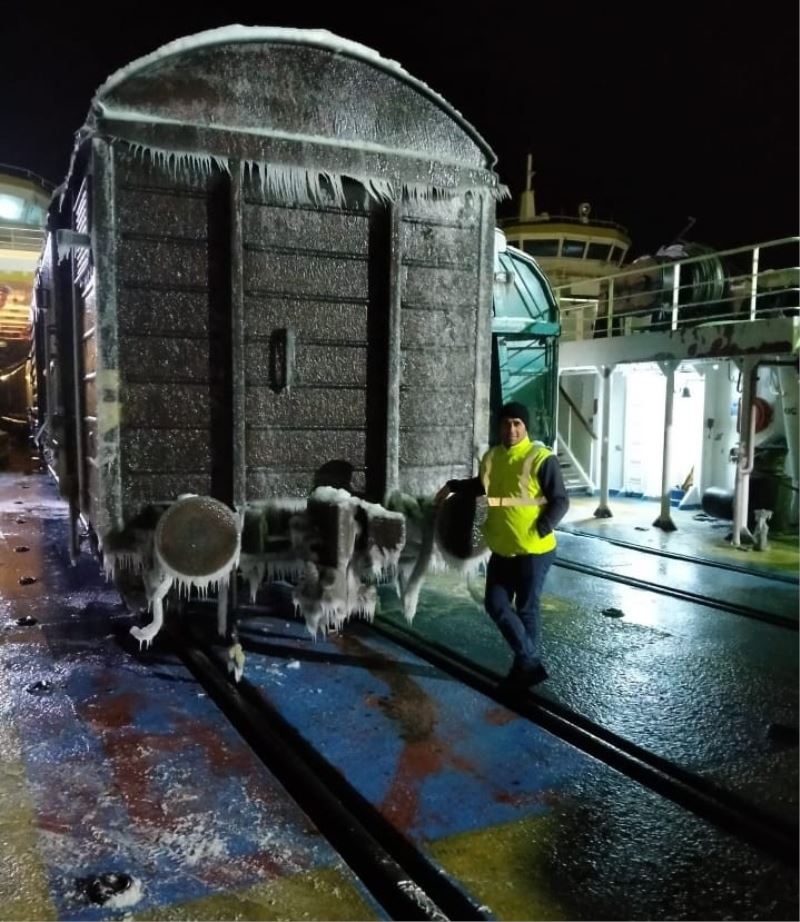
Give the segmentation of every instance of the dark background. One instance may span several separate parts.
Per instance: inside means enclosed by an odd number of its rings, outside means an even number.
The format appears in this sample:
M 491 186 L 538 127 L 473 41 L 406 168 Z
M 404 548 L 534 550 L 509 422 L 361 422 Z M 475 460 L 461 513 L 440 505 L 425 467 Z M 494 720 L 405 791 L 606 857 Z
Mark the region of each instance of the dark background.
M 621 222 L 632 233 L 634 256 L 670 242 L 695 217 L 689 239 L 724 248 L 798 234 L 798 10 L 796 2 L 749 3 L 737 13 L 731 4 L 709 3 L 620 6 L 611 3 L 551 2 L 393 5 L 294 4 L 220 2 L 204 12 L 174 4 L 108 4 L 91 14 L 87 3 L 49 6 L 29 3 L 3 7 L 0 61 L 2 112 L 0 162 L 27 168 L 57 183 L 66 175 L 73 134 L 84 121 L 94 90 L 116 69 L 176 38 L 229 23 L 325 29 L 377 49 L 442 95 L 476 127 L 498 155 L 497 172 L 516 197 L 524 186 L 526 152 L 533 152 L 538 210 L 575 215 L 579 201 L 590 201 L 593 217 Z M 512 215 L 517 201 L 500 205 L 500 216 Z

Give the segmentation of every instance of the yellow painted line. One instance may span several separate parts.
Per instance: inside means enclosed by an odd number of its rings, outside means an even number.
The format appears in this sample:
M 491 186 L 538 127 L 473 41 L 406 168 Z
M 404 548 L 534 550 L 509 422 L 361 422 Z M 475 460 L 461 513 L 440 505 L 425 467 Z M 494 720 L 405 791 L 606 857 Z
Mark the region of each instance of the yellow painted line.
M 7 722 L 0 720 L 0 917 L 6 922 L 21 920 L 54 920 L 59 917 L 50 895 L 46 871 L 39 851 L 35 811 L 28 794 L 27 779 L 21 757 L 21 749 L 15 728 Z
M 543 594 L 541 598 L 541 611 L 549 616 L 555 616 L 553 615 L 564 616 L 574 614 L 576 610 L 576 604 L 571 600 L 547 594 Z
M 158 907 L 139 914 L 133 906 L 127 918 L 138 920 L 162 920 L 166 922 L 226 920 L 239 920 L 243 922 L 277 920 L 371 920 L 377 918 L 373 910 L 343 871 L 333 868 L 324 868 L 263 882 L 245 890 L 215 894 L 201 899 L 167 907 Z
M 465 888 L 499 919 L 558 920 L 578 918 L 578 905 L 569 905 L 562 894 L 554 890 L 553 869 L 548 857 L 557 833 L 557 819 L 549 813 L 493 827 L 487 827 L 439 840 L 427 846 L 432 855 L 451 876 L 459 880 Z

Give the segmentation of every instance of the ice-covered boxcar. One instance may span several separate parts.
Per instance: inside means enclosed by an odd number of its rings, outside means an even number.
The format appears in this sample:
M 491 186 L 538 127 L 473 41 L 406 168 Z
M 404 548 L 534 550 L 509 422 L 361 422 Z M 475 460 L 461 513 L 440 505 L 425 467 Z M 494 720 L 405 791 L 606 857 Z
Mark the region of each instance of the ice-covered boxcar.
M 154 623 L 136 632 L 142 642 L 151 639 L 161 622 L 161 601 L 172 587 L 225 588 L 237 569 L 255 590 L 262 580 L 287 575 L 296 582 L 295 597 L 312 630 L 373 609 L 375 576 L 396 566 L 402 550 L 407 577 L 420 550 L 411 533 L 420 503 L 450 477 L 471 475 L 476 454 L 487 439 L 495 201 L 500 191 L 491 150 L 464 118 L 431 89 L 370 49 L 323 32 L 234 26 L 180 39 L 116 72 L 97 92 L 76 142 L 68 175 L 54 198 L 36 289 L 36 365 L 42 446 L 72 508 L 74 532 L 84 517 L 114 578 L 137 573 L 154 608 Z

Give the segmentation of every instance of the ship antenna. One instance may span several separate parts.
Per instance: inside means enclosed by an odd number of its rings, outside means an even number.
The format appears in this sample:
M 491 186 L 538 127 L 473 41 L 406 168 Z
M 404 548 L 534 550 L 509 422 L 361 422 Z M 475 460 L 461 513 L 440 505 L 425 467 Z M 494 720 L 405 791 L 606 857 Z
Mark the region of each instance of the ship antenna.
M 689 215 L 688 220 L 686 225 L 674 239 L 672 242 L 673 244 L 682 242 L 686 242 L 685 240 L 685 236 L 692 228 L 696 222 L 696 218 Z
M 528 221 L 532 220 L 536 217 L 535 194 L 532 185 L 532 180 L 535 173 L 532 164 L 532 154 L 528 152 L 526 166 L 526 185 L 520 200 L 520 212 L 519 216 L 521 221 Z

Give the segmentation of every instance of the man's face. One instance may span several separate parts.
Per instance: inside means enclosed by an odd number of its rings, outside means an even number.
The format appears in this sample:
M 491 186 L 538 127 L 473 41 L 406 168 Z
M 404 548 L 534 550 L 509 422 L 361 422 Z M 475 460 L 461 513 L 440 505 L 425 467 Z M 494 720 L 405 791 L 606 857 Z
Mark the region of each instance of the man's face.
M 509 448 L 520 442 L 527 434 L 527 430 L 525 424 L 522 419 L 511 417 L 503 417 L 500 421 L 500 434 L 502 443 L 505 447 Z

